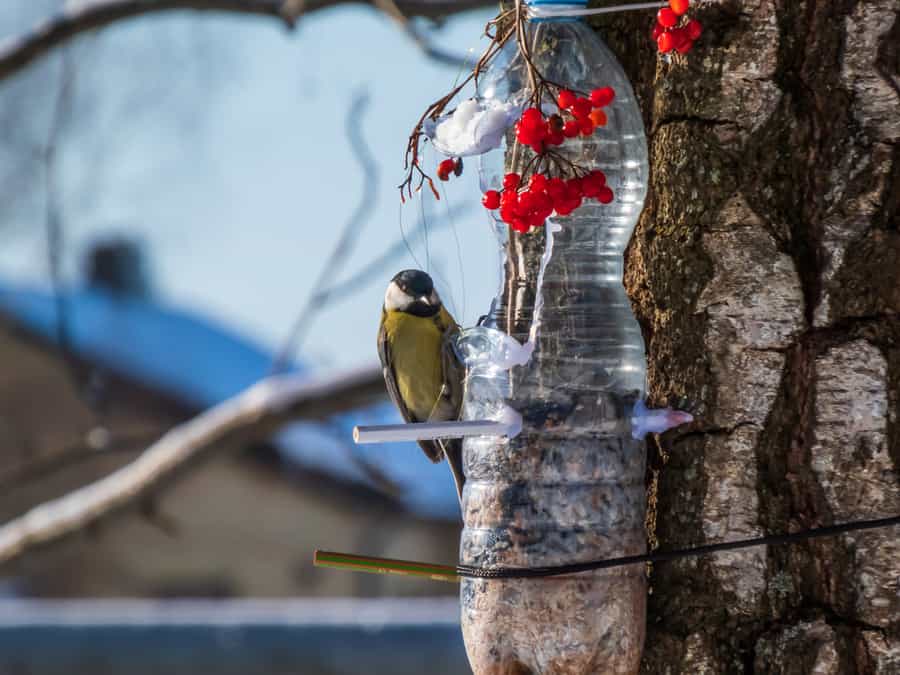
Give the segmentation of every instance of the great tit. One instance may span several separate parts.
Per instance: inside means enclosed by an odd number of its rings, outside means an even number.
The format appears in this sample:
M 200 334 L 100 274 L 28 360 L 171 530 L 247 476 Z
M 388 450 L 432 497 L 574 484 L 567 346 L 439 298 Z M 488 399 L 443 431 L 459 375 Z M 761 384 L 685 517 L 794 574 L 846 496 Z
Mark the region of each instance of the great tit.
M 444 307 L 429 275 L 421 270 L 405 270 L 394 276 L 386 291 L 378 336 L 378 349 L 387 388 L 391 398 L 406 422 L 451 421 L 459 418 L 463 392 L 465 370 L 452 349 L 452 340 L 459 327 Z M 462 469 L 462 443 L 459 438 L 433 441 L 418 441 L 422 450 L 435 463 L 447 458 L 460 499 L 465 478 Z

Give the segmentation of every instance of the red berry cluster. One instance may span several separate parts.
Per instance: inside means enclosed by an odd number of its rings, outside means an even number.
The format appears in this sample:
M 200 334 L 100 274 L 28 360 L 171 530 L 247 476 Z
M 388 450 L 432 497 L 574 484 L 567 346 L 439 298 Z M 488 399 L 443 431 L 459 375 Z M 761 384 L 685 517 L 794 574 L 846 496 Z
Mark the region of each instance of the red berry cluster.
M 589 136 L 593 134 L 596 128 L 607 125 L 607 115 L 602 109 L 610 104 L 615 98 L 615 91 L 610 86 L 593 90 L 589 98 L 576 96 L 574 92 L 564 89 L 559 92 L 557 99 L 560 113 L 551 115 L 545 118 L 540 109 L 534 107 L 526 109 L 515 127 L 516 135 L 519 142 L 532 148 L 534 152 L 540 154 L 549 146 L 559 146 L 567 139 L 580 135 Z
M 606 175 L 599 170 L 587 172 L 573 165 L 571 169 L 576 175 L 570 178 L 553 177 L 538 170 L 544 157 L 559 158 L 552 147 L 561 145 L 569 138 L 592 135 L 596 129 L 607 124 L 607 116 L 603 109 L 615 100 L 615 92 L 610 86 L 592 90 L 589 96 L 579 96 L 574 91 L 559 89 L 556 102 L 560 111 L 546 117 L 538 107 L 527 108 L 514 128 L 518 142 L 529 146 L 537 155 L 538 166 L 527 182 L 518 173 L 505 174 L 502 191 L 489 190 L 484 194 L 482 203 L 489 210 L 499 209 L 500 219 L 517 232 L 526 233 L 532 228 L 542 226 L 551 214 L 567 216 L 582 205 L 583 199 L 595 199 L 604 204 L 612 203 L 614 196 L 613 191 L 606 184 Z
M 517 232 L 524 233 L 533 227 L 540 227 L 552 213 L 565 217 L 581 206 L 584 199 L 593 198 L 606 205 L 613 201 L 613 192 L 606 184 L 606 177 L 602 171 L 594 170 L 581 177 L 576 177 L 565 180 L 561 178 L 549 178 L 543 174 L 537 173 L 532 176 L 527 186 L 522 189 L 520 176 L 515 173 L 506 173 L 503 183 L 503 191 L 490 190 L 485 193 L 482 202 L 487 209 L 494 210 L 499 208 L 501 219 Z
M 653 40 L 657 43 L 658 50 L 662 53 L 667 53 L 673 50 L 685 55 L 691 50 L 695 41 L 702 35 L 703 29 L 701 23 L 695 19 L 691 19 L 679 26 L 682 19 L 689 9 L 689 0 L 669 0 L 669 7 L 664 7 L 658 11 L 657 22 L 652 33 Z
M 451 158 L 441 161 L 439 165 L 438 164 L 437 175 L 441 181 L 448 181 L 451 173 L 452 173 L 456 176 L 460 176 L 462 172 L 463 168 L 462 158 Z

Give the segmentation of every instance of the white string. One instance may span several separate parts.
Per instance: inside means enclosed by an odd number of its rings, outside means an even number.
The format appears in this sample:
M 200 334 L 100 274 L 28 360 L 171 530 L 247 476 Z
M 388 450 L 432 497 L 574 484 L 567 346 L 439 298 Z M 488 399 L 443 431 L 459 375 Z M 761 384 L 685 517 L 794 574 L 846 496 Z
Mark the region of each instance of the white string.
M 528 16 L 535 18 L 540 18 L 595 15 L 637 10 L 654 9 L 669 6 L 668 2 L 659 1 L 655 2 L 635 3 L 589 9 L 575 6 L 528 5 Z

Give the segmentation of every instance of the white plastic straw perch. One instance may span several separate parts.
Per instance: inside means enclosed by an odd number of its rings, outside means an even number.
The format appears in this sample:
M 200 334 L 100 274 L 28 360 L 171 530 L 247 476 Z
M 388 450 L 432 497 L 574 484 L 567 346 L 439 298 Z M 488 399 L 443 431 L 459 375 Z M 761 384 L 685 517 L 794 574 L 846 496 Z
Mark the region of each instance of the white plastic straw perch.
M 471 436 L 494 436 L 509 435 L 511 430 L 510 425 L 504 422 L 485 420 L 487 421 L 463 421 L 416 423 L 372 426 L 355 426 L 353 432 L 353 437 L 356 444 L 433 440 L 444 438 L 459 438 Z

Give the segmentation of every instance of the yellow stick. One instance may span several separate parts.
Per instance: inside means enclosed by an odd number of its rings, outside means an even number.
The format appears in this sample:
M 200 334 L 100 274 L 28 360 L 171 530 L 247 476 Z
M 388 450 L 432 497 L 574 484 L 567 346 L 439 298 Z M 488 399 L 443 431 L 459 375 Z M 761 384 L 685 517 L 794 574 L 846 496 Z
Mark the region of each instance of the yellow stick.
M 392 574 L 425 578 L 433 580 L 456 583 L 460 580 L 455 567 L 421 562 L 362 556 L 350 554 L 316 550 L 314 556 L 314 566 L 381 574 Z

